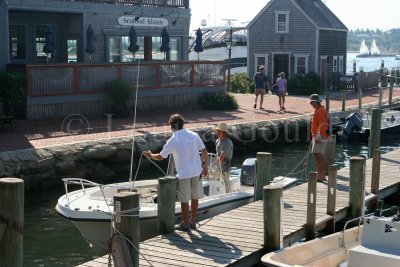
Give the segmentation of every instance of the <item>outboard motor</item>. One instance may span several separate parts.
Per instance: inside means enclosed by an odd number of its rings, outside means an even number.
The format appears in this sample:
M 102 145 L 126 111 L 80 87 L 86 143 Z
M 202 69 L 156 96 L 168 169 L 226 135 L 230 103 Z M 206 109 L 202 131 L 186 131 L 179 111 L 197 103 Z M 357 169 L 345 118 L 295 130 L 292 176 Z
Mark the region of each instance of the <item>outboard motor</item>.
M 255 182 L 255 178 L 256 170 L 255 172 L 256 162 L 256 158 L 249 158 L 245 160 L 242 165 L 240 180 L 242 184 L 249 185 L 253 186 Z
M 346 119 L 346 123 L 342 131 L 341 137 L 343 140 L 347 140 L 350 135 L 353 131 L 358 131 L 362 130 L 363 122 L 362 118 L 361 117 L 358 113 L 352 112 Z

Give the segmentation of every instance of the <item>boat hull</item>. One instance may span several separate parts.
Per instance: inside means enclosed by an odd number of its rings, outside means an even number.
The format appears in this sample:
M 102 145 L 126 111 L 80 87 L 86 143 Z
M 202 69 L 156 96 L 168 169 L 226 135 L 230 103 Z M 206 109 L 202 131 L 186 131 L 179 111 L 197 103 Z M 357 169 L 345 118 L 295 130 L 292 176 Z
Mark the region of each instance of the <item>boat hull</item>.
M 59 204 L 55 209 L 62 215 L 71 221 L 89 243 L 98 255 L 103 255 L 108 252 L 108 240 L 111 235 L 111 216 L 106 216 L 102 219 L 78 218 L 69 217 Z M 208 202 L 206 197 L 200 200 L 197 218 L 197 221 L 201 221 L 230 210 L 234 209 L 252 202 L 253 200 L 253 192 L 234 192 L 236 193 L 231 193 L 229 197 L 219 198 L 216 196 Z M 150 216 L 140 216 L 140 237 L 141 241 L 154 237 L 158 235 L 157 218 L 154 210 L 154 215 Z M 180 222 L 181 220 L 180 204 L 176 204 L 176 222 Z

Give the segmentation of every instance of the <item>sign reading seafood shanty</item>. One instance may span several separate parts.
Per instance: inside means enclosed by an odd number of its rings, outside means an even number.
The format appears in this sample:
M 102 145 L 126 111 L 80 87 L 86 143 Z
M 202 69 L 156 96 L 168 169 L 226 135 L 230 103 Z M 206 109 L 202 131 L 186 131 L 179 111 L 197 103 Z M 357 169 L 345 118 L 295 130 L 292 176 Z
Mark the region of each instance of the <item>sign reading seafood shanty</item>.
M 129 26 L 133 25 L 134 26 L 144 26 L 161 27 L 168 26 L 168 20 L 163 18 L 158 18 L 140 17 L 140 18 L 136 20 L 134 16 L 122 16 L 118 18 L 118 22 L 120 25 Z

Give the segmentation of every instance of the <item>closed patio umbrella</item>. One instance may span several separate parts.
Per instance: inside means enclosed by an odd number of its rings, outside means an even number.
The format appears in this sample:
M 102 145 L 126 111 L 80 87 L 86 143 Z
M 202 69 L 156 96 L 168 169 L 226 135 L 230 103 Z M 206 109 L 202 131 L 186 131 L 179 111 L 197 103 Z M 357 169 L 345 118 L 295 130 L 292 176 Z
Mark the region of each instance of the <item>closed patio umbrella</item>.
M 94 31 L 91 25 L 89 23 L 89 25 L 86 32 L 86 45 L 85 50 L 89 55 L 89 59 L 91 63 L 92 54 L 95 53 L 96 49 L 94 45 Z
M 47 63 L 50 56 L 51 59 L 51 55 L 54 54 L 54 41 L 53 36 L 54 34 L 51 25 L 47 25 L 46 29 L 45 30 L 45 43 L 42 50 L 45 54 L 46 52 Z
M 128 49 L 133 55 L 133 62 L 135 59 L 135 53 L 138 51 L 139 47 L 137 44 L 137 37 L 136 32 L 133 26 L 131 26 L 129 33 L 129 45 Z
M 169 52 L 170 50 L 169 42 L 170 42 L 169 34 L 166 29 L 166 27 L 164 27 L 161 33 L 162 43 L 160 49 L 161 52 L 164 52 L 164 61 L 165 59 L 165 54 Z
M 195 42 L 194 51 L 198 53 L 198 61 L 199 59 L 199 53 L 203 51 L 204 49 L 202 43 L 202 34 L 203 36 L 201 29 L 200 31 L 200 27 L 196 32 L 196 38 Z

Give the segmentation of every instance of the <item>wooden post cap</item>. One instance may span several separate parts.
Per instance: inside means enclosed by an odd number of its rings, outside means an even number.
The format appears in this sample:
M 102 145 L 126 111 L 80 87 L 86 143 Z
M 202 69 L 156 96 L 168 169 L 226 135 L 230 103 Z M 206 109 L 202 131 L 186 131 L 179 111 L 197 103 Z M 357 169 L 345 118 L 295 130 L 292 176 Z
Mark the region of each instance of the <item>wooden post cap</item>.
M 0 183 L 7 183 L 11 184 L 22 183 L 25 181 L 19 178 L 0 178 Z

